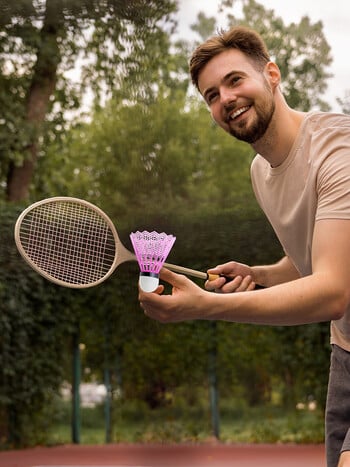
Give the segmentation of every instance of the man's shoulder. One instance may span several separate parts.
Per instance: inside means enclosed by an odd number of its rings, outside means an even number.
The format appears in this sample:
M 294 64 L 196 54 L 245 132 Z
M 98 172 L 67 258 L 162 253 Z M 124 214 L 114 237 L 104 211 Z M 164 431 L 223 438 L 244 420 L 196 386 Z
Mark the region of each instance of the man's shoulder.
M 307 126 L 311 126 L 315 130 L 320 130 L 326 128 L 339 128 L 350 127 L 350 115 L 345 114 L 341 113 L 325 112 L 317 111 L 312 111 L 307 114 L 305 122 Z

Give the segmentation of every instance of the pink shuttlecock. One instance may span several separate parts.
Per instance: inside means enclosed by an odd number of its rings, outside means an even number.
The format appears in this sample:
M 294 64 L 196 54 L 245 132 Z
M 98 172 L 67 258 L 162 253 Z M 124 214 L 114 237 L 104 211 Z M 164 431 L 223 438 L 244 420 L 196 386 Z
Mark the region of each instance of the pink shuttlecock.
M 133 247 L 140 269 L 139 286 L 140 284 L 141 289 L 147 292 L 151 292 L 155 290 L 159 283 L 159 273 L 176 239 L 173 235 L 167 235 L 165 232 L 161 233 L 144 231 L 142 232 L 138 231 L 130 234 L 130 237 Z

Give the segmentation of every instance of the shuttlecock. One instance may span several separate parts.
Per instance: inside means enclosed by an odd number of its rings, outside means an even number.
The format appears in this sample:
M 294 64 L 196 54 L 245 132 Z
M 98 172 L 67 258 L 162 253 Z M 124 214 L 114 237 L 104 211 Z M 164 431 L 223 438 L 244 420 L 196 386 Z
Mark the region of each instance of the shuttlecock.
M 139 285 L 143 291 L 150 292 L 154 291 L 159 286 L 159 273 L 176 239 L 173 235 L 167 235 L 165 232 L 161 233 L 144 231 L 142 232 L 138 231 L 130 234 L 130 237 L 133 247 L 140 269 Z

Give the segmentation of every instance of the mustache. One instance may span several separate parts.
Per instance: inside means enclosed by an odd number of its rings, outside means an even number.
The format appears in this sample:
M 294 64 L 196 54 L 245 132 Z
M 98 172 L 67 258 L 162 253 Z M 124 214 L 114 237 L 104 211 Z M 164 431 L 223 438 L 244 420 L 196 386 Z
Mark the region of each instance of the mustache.
M 231 113 L 234 110 L 238 107 L 239 107 L 239 105 L 234 103 L 230 103 L 232 104 L 228 104 L 224 105 L 224 110 L 225 114 Z
M 230 120 L 230 116 L 234 110 L 247 106 L 252 106 L 252 102 L 233 102 L 231 103 L 225 104 L 223 110 L 223 119 L 227 124 Z
M 237 107 L 237 105 L 235 104 L 228 104 L 224 106 L 223 113 L 223 118 L 226 124 L 227 123 L 228 123 L 230 119 L 230 115 Z

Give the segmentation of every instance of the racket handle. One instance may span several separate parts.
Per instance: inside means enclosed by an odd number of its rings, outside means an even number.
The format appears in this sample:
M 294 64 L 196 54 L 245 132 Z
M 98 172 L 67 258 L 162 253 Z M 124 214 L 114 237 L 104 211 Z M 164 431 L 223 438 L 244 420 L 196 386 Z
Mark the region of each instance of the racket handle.
M 164 266 L 174 272 L 202 279 L 211 281 L 216 279 L 220 277 L 225 277 L 226 281 L 229 282 L 233 280 L 233 278 L 224 276 L 222 276 L 215 274 L 210 274 L 196 270 L 172 264 L 166 263 L 164 263 Z M 256 284 L 254 289 L 264 289 L 265 287 L 258 284 Z
M 186 275 L 198 278 L 205 280 L 209 280 L 209 276 L 207 273 L 192 269 L 172 264 L 166 263 L 164 263 L 164 267 L 171 270 L 172 271 L 177 273 Z
M 226 281 L 226 282 L 230 282 L 234 279 L 232 277 L 228 277 L 223 275 L 211 274 L 207 274 L 207 280 L 211 281 L 216 279 L 220 277 L 225 277 Z M 260 289 L 264 289 L 265 287 L 259 284 L 255 284 L 255 286 L 254 290 Z

